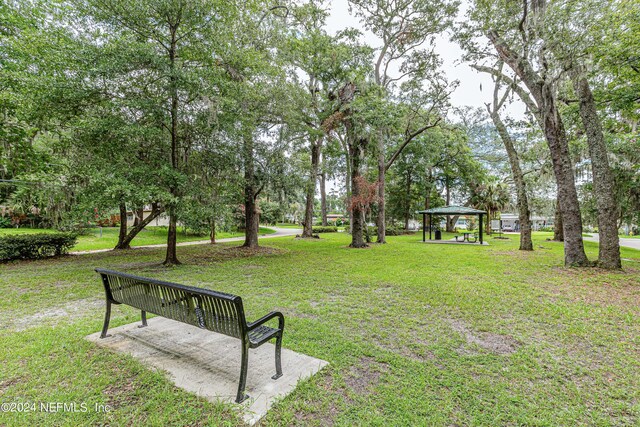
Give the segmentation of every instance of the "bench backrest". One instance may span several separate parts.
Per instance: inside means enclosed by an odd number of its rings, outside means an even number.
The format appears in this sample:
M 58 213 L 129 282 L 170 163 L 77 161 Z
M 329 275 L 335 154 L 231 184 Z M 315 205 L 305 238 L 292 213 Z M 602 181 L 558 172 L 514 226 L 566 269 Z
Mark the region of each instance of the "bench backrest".
M 226 335 L 241 338 L 246 335 L 246 321 L 241 297 L 224 293 L 131 275 L 110 270 L 95 269 L 101 276 L 107 297 L 112 303 L 129 305 L 144 311 Z

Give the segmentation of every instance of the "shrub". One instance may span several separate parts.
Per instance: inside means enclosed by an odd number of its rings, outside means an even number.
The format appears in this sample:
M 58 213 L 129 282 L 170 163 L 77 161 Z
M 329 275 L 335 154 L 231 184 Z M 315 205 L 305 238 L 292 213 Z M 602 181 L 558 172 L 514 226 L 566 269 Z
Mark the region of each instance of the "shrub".
M 39 259 L 54 256 L 58 256 L 67 253 L 69 249 L 75 245 L 77 238 L 76 234 L 72 233 L 53 233 L 49 234 L 34 234 L 12 235 L 0 237 L 0 261 L 6 261 L 20 259 Z
M 326 233 L 337 232 L 338 228 L 334 226 L 313 226 L 312 229 L 314 233 Z
M 12 223 L 11 218 L 3 216 L 0 216 L 0 228 L 10 228 L 12 227 Z
M 401 227 L 387 226 L 385 229 L 385 236 L 395 236 L 415 234 L 415 231 L 411 230 L 405 230 Z M 369 227 L 369 233 L 372 235 L 377 235 L 377 230 L 379 229 L 375 226 L 373 227 Z

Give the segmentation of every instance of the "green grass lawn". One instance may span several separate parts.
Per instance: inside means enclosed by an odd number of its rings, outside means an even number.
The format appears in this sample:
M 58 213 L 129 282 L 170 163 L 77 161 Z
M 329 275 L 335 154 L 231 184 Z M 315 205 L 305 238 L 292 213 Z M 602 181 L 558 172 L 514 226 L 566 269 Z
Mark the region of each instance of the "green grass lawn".
M 298 229 L 302 229 L 302 226 L 297 224 L 283 223 L 277 223 L 277 225 L 276 226 L 280 228 L 289 228 Z
M 105 249 L 110 249 L 114 247 L 118 240 L 119 229 L 116 227 L 103 227 L 102 230 L 95 228 L 89 229 L 87 235 L 79 235 L 77 244 L 73 247 L 72 251 L 81 251 Z M 167 240 L 167 227 L 148 226 L 137 235 L 132 242 L 132 247 L 159 244 L 165 244 Z M 13 228 L 8 229 L 0 229 L 0 235 L 17 234 L 46 233 L 55 232 L 55 230 L 45 229 Z M 189 232 L 186 235 L 181 227 L 176 238 L 178 242 L 183 242 L 207 240 L 209 235 L 196 234 Z M 216 235 L 218 239 L 243 236 L 244 232 L 220 232 Z M 270 234 L 276 231 L 265 227 L 260 227 L 259 234 Z
M 269 250 L 247 251 L 235 248 L 238 243 L 181 247 L 177 250 L 183 266 L 162 268 L 163 249 L 100 253 L 29 262 L 12 262 L 0 266 L 0 402 L 82 402 L 112 405 L 110 413 L 0 413 L 0 426 L 38 425 L 241 425 L 241 420 L 231 405 L 211 403 L 173 386 L 163 373 L 149 369 L 131 357 L 117 354 L 85 341 L 84 336 L 100 330 L 103 317 L 103 289 L 93 268 L 103 267 L 242 295 L 250 321 L 275 308 L 286 316 L 284 347 L 329 361 L 330 365 L 275 405 L 260 425 L 499 426 L 625 426 L 640 425 L 640 251 L 623 248 L 624 271 L 562 268 L 562 245 L 536 233 L 534 253 L 517 251 L 518 237 L 513 235 L 507 240 L 487 239 L 491 246 L 422 244 L 421 235 L 388 237 L 388 243 L 360 250 L 348 249 L 349 234 L 328 232 L 318 240 L 297 240 L 287 236 L 261 242 Z M 139 311 L 117 305 L 113 310 L 111 327 L 139 321 Z M 597 256 L 596 243 L 584 242 L 591 259 Z

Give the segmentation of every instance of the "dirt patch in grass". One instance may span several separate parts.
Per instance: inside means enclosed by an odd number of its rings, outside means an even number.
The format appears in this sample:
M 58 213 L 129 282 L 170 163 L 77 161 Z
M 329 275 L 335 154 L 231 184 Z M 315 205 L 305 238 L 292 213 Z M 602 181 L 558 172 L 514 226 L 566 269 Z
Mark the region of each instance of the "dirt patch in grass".
M 445 319 L 452 329 L 460 334 L 464 337 L 468 344 L 473 344 L 493 353 L 500 355 L 506 355 L 514 353 L 517 349 L 519 345 L 516 340 L 509 336 L 486 332 L 476 332 L 467 327 L 462 321 L 455 319 Z M 469 355 L 474 353 L 463 346 L 458 352 L 464 355 Z
M 294 413 L 296 424 L 307 425 L 333 426 L 343 404 L 346 403 L 350 405 L 354 403 L 354 395 L 361 396 L 367 396 L 375 392 L 375 388 L 380 382 L 382 376 L 389 371 L 388 365 L 377 361 L 374 357 L 362 356 L 343 374 L 344 384 L 335 381 L 334 374 L 326 372 L 322 378 L 318 378 L 317 386 L 321 395 L 328 395 L 328 399 L 317 398 L 310 402 L 312 407 Z
M 19 383 L 23 382 L 27 379 L 26 378 L 22 376 L 18 376 L 0 381 L 0 396 L 1 396 L 12 386 Z
M 315 424 L 321 426 L 331 427 L 335 425 L 335 419 L 339 411 L 337 407 L 332 401 L 326 407 L 318 408 L 312 412 L 296 412 L 294 416 L 299 425 L 313 425 Z M 317 423 L 313 423 L 314 420 Z
M 388 372 L 388 365 L 378 362 L 373 357 L 364 356 L 360 358 L 359 363 L 352 366 L 345 378 L 345 382 L 347 387 L 359 395 L 370 393 L 380 382 L 380 378 L 384 373 Z
M 308 425 L 331 426 L 335 425 L 335 420 L 339 412 L 338 403 L 333 399 L 327 399 L 317 398 L 309 401 L 311 407 L 304 410 L 299 410 L 294 413 L 294 417 L 296 421 L 296 425 Z M 336 391 L 336 387 L 331 374 L 325 372 L 319 374 L 318 382 L 317 386 L 320 394 L 325 394 L 334 395 Z M 281 419 L 276 425 L 285 425 Z
M 44 324 L 55 324 L 61 320 L 77 319 L 98 312 L 102 314 L 105 304 L 104 300 L 100 299 L 89 298 L 70 302 L 61 307 L 55 307 L 30 315 L 11 315 L 11 313 L 6 313 L 6 317 L 0 321 L 6 327 L 18 331 L 22 331 L 29 328 L 40 326 Z
M 136 386 L 133 379 L 129 378 L 124 381 L 109 386 L 102 391 L 105 396 L 107 401 L 107 404 L 116 409 L 119 407 L 133 405 L 141 399 L 135 395 Z
M 205 250 L 192 253 L 189 259 L 189 264 L 212 263 L 216 263 L 228 261 L 236 259 L 240 259 L 258 256 L 271 256 L 283 254 L 285 251 L 277 248 L 260 246 L 262 247 L 254 248 L 237 247 L 219 246 L 208 246 Z
M 640 269 L 627 268 L 621 271 L 616 272 L 595 268 L 580 269 L 576 268 L 556 268 L 556 273 L 561 279 L 560 283 L 551 283 L 543 281 L 532 281 L 531 284 L 548 292 L 557 297 L 562 297 L 571 301 L 606 306 L 615 306 L 640 313 Z
M 435 354 L 426 348 L 429 342 L 415 335 L 413 341 L 413 345 L 409 346 L 403 345 L 398 343 L 397 340 L 392 340 L 382 339 L 379 337 L 371 337 L 372 342 L 381 349 L 397 354 L 417 362 L 432 362 L 436 360 Z

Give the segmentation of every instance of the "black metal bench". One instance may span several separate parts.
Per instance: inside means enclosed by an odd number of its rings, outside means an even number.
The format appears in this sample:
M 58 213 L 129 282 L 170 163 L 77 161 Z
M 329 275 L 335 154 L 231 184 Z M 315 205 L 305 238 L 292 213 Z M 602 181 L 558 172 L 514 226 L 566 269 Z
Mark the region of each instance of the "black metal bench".
M 249 397 L 245 392 L 249 348 L 255 348 L 276 337 L 275 359 L 276 373 L 271 379 L 277 379 L 282 376 L 281 361 L 281 347 L 284 325 L 284 318 L 281 312 L 272 312 L 254 322 L 247 323 L 241 297 L 229 294 L 126 274 L 104 269 L 95 269 L 101 276 L 106 296 L 106 313 L 101 338 L 106 338 L 109 324 L 112 304 L 125 304 L 141 310 L 142 323 L 141 327 L 147 326 L 146 312 L 147 312 L 236 338 L 242 340 L 242 352 L 241 369 L 236 401 L 240 403 Z M 274 318 L 278 318 L 278 328 L 272 328 L 263 324 Z

